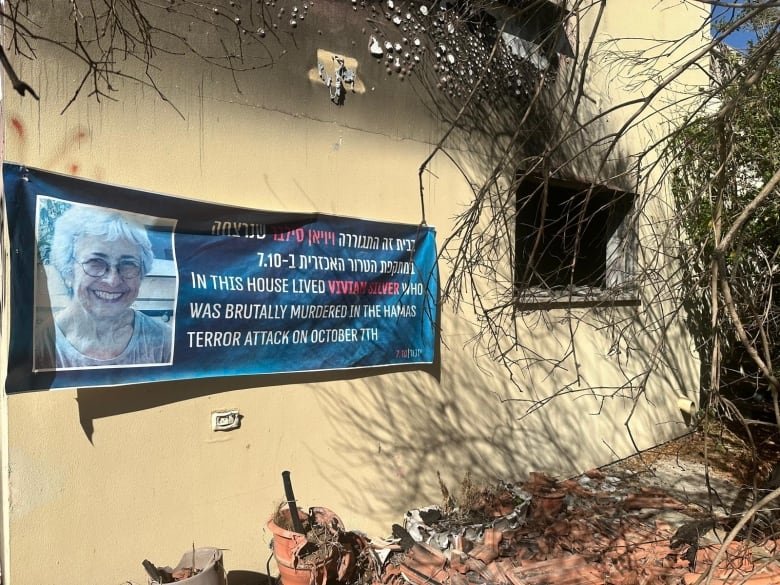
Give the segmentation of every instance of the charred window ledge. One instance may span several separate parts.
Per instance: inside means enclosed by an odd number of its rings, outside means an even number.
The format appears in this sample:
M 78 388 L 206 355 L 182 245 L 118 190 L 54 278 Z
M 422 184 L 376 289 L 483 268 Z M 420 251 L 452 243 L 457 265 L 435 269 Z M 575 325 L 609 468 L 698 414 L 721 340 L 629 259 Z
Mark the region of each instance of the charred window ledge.
M 617 291 L 600 289 L 578 288 L 568 290 L 546 290 L 536 289 L 528 290 L 522 293 L 518 293 L 515 299 L 515 307 L 519 310 L 546 310 L 566 308 L 624 307 L 641 307 L 641 300 L 635 290 L 621 290 Z

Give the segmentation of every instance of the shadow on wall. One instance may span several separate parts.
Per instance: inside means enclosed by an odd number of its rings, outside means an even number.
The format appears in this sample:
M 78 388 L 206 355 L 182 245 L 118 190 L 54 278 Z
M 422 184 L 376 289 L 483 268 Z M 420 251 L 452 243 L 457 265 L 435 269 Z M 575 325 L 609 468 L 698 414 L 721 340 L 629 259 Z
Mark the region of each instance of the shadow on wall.
M 199 379 L 195 385 L 192 380 L 183 380 L 129 385 L 119 388 L 78 388 L 76 394 L 79 413 L 79 422 L 87 438 L 91 443 L 94 432 L 94 420 L 121 414 L 141 411 L 196 398 L 238 390 L 252 389 L 359 379 L 364 377 L 382 375 L 408 371 L 423 371 L 438 380 L 440 373 L 440 366 L 438 360 L 429 366 L 389 366 L 369 369 L 341 370 L 329 372 L 317 372 Z
M 653 386 L 661 391 L 646 392 L 629 384 L 630 375 L 606 354 L 610 344 L 602 338 L 604 348 L 588 347 L 593 353 L 603 349 L 599 380 L 612 379 L 615 386 L 575 385 L 576 375 L 570 361 L 553 371 L 536 372 L 522 392 L 495 363 L 453 346 L 442 366 L 442 383 L 402 373 L 384 377 L 380 384 L 369 384 L 355 378 L 348 389 L 318 391 L 315 396 L 337 430 L 329 448 L 339 458 L 322 464 L 318 475 L 340 492 L 348 488 L 343 483 L 348 478 L 352 514 L 402 520 L 402 511 L 441 502 L 437 472 L 451 492 L 455 492 L 467 472 L 476 480 L 516 482 L 525 479 L 530 471 L 538 470 L 566 476 L 625 457 L 635 451 L 625 426 L 627 418 L 646 449 L 658 442 L 658 436 L 679 434 L 686 428 L 676 408 L 677 359 L 658 365 Z M 459 339 L 467 340 L 470 326 L 450 325 L 450 331 L 457 330 Z M 548 336 L 540 349 L 553 352 L 555 339 Z M 648 355 L 633 355 L 641 374 Z M 645 401 L 634 413 L 632 408 L 636 401 Z M 581 345 L 595 343 L 592 337 Z M 553 397 L 554 405 L 545 401 Z
M 324 408 L 331 412 L 335 423 L 343 430 L 331 445 L 332 450 L 340 454 L 340 468 L 320 469 L 320 476 L 340 490 L 344 489 L 343 478 L 350 477 L 351 504 L 361 516 L 397 517 L 400 522 L 403 510 L 440 502 L 436 489 L 438 472 L 453 492 L 468 471 L 474 478 L 518 480 L 530 469 L 574 468 L 575 464 L 567 442 L 571 440 L 569 429 L 576 425 L 572 415 L 556 415 L 556 425 L 540 415 L 519 427 L 512 408 L 479 385 L 468 383 L 463 379 L 451 381 L 459 390 L 445 390 L 442 386 L 429 385 L 409 377 L 400 376 L 395 379 L 398 389 L 380 388 L 354 382 L 348 395 L 319 396 Z M 355 474 L 354 469 L 368 469 L 368 474 Z

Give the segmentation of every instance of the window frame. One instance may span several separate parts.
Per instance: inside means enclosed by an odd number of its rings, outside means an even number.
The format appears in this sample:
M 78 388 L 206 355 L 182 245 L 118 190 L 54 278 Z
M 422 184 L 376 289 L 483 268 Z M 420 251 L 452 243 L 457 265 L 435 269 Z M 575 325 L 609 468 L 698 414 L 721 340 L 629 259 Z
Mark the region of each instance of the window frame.
M 598 183 L 589 183 L 525 175 L 518 182 L 516 187 L 513 274 L 515 305 L 519 310 L 570 307 L 619 306 L 639 306 L 641 302 L 634 281 L 638 251 L 638 241 L 633 223 L 637 194 Z M 576 221 L 567 220 L 562 230 L 563 244 L 560 232 L 547 237 L 544 251 L 549 255 L 562 254 L 568 263 L 549 273 L 549 267 L 555 262 L 552 257 L 538 258 L 531 274 L 526 271 L 527 261 L 534 249 L 528 250 L 530 237 L 537 239 L 537 225 L 541 222 L 540 207 L 544 199 L 534 203 L 533 198 L 546 197 L 548 203 L 544 217 L 546 225 L 554 227 L 566 214 L 559 212 L 551 216 L 547 215 L 550 209 L 556 206 L 579 214 Z M 567 251 L 565 242 L 570 231 L 581 222 L 588 224 L 605 220 L 608 227 L 605 233 L 596 244 L 602 253 L 578 253 L 573 276 L 570 266 L 574 254 Z M 598 264 L 598 274 L 577 272 L 577 262 L 591 268 Z M 556 278 L 563 274 L 569 275 L 567 283 L 557 279 L 552 285 L 543 282 L 550 273 Z M 595 225 L 580 227 L 581 246 L 583 238 L 599 226 Z M 533 223 L 528 223 L 529 212 L 534 216 Z M 581 281 L 586 278 L 594 278 L 588 284 Z M 584 215 L 580 206 L 586 204 Z M 539 268 L 548 271 L 540 275 Z M 535 241 L 538 253 L 539 242 Z M 572 275 L 576 281 L 572 286 Z

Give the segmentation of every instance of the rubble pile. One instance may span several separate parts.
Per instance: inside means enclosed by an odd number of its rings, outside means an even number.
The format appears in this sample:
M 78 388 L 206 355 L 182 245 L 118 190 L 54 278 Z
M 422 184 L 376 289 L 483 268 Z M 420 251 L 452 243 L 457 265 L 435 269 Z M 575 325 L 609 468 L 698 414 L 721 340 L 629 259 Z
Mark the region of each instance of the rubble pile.
M 674 585 L 695 583 L 710 567 L 721 544 L 696 527 L 709 526 L 700 507 L 681 502 L 658 488 L 644 488 L 628 493 L 620 489 L 621 480 L 594 470 L 574 479 L 559 481 L 540 473 L 533 473 L 521 488 L 502 483 L 492 495 L 492 504 L 465 510 L 434 507 L 408 512 L 404 534 L 393 528 L 406 552 L 390 557 L 379 579 L 386 585 L 470 585 L 475 584 L 538 585 Z M 719 563 L 711 583 L 780 584 L 779 541 L 767 541 L 762 548 L 734 541 Z
M 467 474 L 457 495 L 452 495 L 440 479 L 444 503 L 407 512 L 403 524 L 392 526 L 393 538 L 387 541 L 372 540 L 358 532 L 346 532 L 339 521 L 324 540 L 309 532 L 295 551 L 292 566 L 295 573 L 309 562 L 301 553 L 319 541 L 330 542 L 328 562 L 322 561 L 322 569 L 293 583 L 282 573 L 282 585 L 313 585 L 326 582 L 336 585 L 686 585 L 705 583 L 705 576 L 717 561 L 708 584 L 780 585 L 780 526 L 774 525 L 760 538 L 747 538 L 747 532 L 721 552 L 723 539 L 735 522 L 731 516 L 713 517 L 700 502 L 683 502 L 659 487 L 636 486 L 629 480 L 594 470 L 563 482 L 542 473 L 532 473 L 523 484 L 474 485 Z

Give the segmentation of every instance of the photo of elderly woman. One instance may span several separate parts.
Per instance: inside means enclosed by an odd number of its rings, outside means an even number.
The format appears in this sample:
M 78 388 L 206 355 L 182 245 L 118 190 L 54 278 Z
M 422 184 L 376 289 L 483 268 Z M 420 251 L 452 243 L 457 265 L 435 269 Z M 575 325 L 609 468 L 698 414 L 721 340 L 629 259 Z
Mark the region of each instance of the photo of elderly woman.
M 36 304 L 34 338 L 34 371 L 104 367 L 154 365 L 170 364 L 172 360 L 172 328 L 164 321 L 170 321 L 175 306 L 176 274 L 172 254 L 172 226 L 168 219 L 150 230 L 149 221 L 155 218 L 39 197 L 38 234 L 39 265 L 36 280 Z M 156 281 L 151 294 L 140 295 L 147 279 Z M 166 250 L 171 259 L 155 259 L 155 248 Z M 139 307 L 142 300 L 147 305 L 143 311 Z M 151 279 L 153 267 L 157 267 L 156 275 Z M 150 234 L 157 243 L 154 247 Z M 161 285 L 167 292 L 161 294 Z

